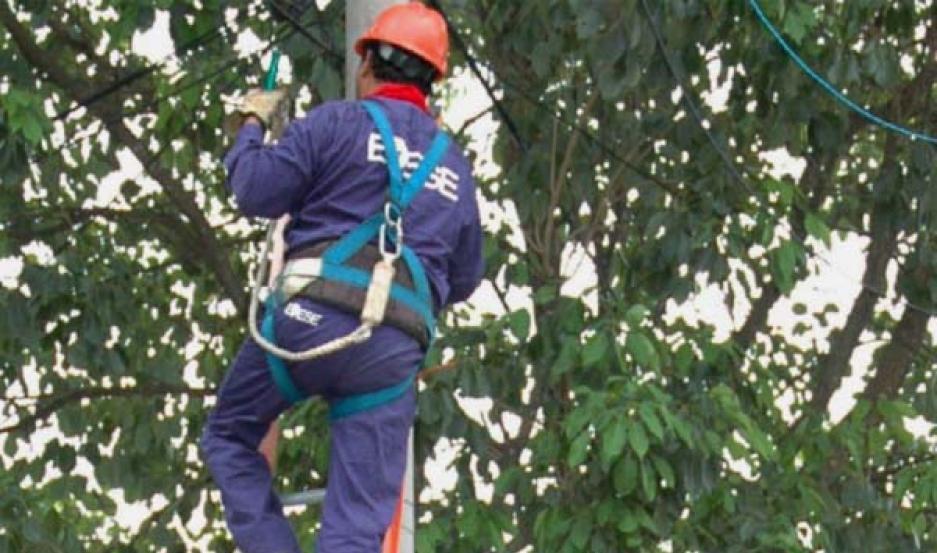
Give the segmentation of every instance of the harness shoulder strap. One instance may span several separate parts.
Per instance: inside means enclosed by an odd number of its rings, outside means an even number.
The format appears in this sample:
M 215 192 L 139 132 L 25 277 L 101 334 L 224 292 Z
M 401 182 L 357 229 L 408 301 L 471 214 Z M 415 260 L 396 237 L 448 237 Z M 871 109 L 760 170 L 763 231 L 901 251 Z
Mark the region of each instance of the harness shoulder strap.
M 383 110 L 375 101 L 365 100 L 361 104 L 370 116 L 380 136 L 384 149 L 384 155 L 389 174 L 390 196 L 392 201 L 402 209 L 400 205 L 400 197 L 403 186 L 403 177 L 399 162 L 399 157 L 391 125 Z
M 396 145 L 390 123 L 383 110 L 377 103 L 370 100 L 365 100 L 361 103 L 372 119 L 384 146 L 384 154 L 389 175 L 391 200 L 401 213 L 410 205 L 415 197 L 423 188 L 447 151 L 450 144 L 450 137 L 441 130 L 437 133 L 419 165 L 410 178 L 403 182 Z M 334 244 L 324 252 L 323 258 L 327 265 L 342 265 L 365 245 L 377 236 L 383 219 L 383 213 L 378 213 L 365 221 Z M 413 277 L 416 295 L 430 306 L 432 302 L 424 269 L 415 253 L 404 245 L 402 251 L 405 262 Z M 342 271 L 326 271 L 333 274 Z
M 450 144 L 450 138 L 445 132 L 440 130 L 436 134 L 421 163 L 408 180 L 405 185 L 401 193 L 401 207 L 405 209 L 409 205 L 420 190 L 424 187 L 430 176 L 439 164 L 447 150 Z

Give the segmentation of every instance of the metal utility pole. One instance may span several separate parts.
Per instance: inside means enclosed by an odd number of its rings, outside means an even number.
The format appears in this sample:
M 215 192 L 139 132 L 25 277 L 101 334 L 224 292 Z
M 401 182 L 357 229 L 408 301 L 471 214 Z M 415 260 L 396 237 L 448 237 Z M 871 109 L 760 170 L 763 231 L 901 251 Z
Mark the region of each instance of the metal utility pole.
M 345 72 L 345 93 L 346 99 L 355 99 L 355 77 L 359 62 L 359 58 L 354 50 L 354 43 L 369 27 L 379 13 L 391 5 L 405 3 L 407 0 L 346 0 L 346 46 L 345 51 L 346 55 Z
M 379 13 L 391 5 L 405 3 L 406 0 L 346 0 L 345 90 L 346 99 L 352 100 L 356 98 L 355 79 L 360 59 L 354 50 L 354 43 L 369 27 Z M 414 531 L 415 527 L 414 496 L 414 462 L 413 433 L 411 429 L 408 446 L 408 459 L 401 504 L 403 509 L 399 522 L 395 516 L 395 521 L 399 526 L 399 548 L 395 551 L 388 551 L 386 543 L 384 553 L 415 553 Z

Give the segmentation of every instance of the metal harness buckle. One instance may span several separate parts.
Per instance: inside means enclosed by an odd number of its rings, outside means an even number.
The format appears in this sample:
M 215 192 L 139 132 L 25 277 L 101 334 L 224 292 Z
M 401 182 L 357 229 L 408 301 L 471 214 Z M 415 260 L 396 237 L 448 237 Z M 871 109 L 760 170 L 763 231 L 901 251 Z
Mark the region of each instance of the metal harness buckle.
M 393 261 L 401 257 L 403 236 L 403 228 L 402 215 L 399 207 L 391 202 L 386 202 L 384 209 L 384 221 L 381 225 L 379 233 L 379 248 L 383 258 L 386 260 Z

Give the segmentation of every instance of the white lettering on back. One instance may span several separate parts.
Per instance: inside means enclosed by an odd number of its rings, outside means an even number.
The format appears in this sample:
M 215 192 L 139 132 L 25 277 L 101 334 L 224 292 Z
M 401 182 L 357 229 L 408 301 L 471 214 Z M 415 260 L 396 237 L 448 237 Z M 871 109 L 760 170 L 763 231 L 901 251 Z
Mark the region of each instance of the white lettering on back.
M 426 189 L 434 190 L 447 199 L 453 202 L 458 202 L 458 191 L 459 175 L 451 169 L 445 166 L 439 165 L 434 170 L 425 184 Z M 402 138 L 394 136 L 394 142 L 397 150 L 399 162 L 403 178 L 407 180 L 419 166 L 423 159 L 423 153 L 416 151 L 410 151 Z M 369 135 L 367 147 L 367 160 L 371 162 L 386 163 L 383 144 L 379 133 L 373 132 Z

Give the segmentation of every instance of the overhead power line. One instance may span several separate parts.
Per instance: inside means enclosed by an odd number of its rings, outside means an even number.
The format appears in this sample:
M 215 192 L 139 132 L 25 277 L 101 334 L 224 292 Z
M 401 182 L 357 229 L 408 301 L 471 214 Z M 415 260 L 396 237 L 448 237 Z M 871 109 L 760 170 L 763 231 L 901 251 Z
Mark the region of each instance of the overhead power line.
M 565 118 L 544 102 L 521 86 L 498 74 L 492 66 L 485 69 L 493 75 L 494 79 L 506 89 L 511 91 L 527 102 L 533 107 L 546 113 L 553 119 L 568 129 L 578 132 L 607 155 L 626 166 L 631 171 L 663 188 L 672 194 L 676 192 L 666 182 L 625 158 L 617 150 L 624 145 L 617 143 L 611 144 L 603 140 L 594 134 L 585 126 L 575 121 Z M 482 65 L 474 55 L 466 48 L 457 31 L 451 24 L 446 14 L 437 0 L 430 0 L 433 6 L 443 15 L 450 27 L 450 32 L 453 36 L 453 41 L 463 45 L 461 50 L 469 66 L 475 68 L 473 72 L 483 85 L 488 84 L 481 76 L 481 69 Z M 489 84 L 485 89 L 494 106 L 498 109 L 502 119 L 519 145 L 526 151 L 525 142 L 513 122 L 513 118 L 494 93 L 493 88 Z
M 344 59 L 341 53 L 337 52 L 330 46 L 326 44 L 321 40 L 313 35 L 296 16 L 294 10 L 284 7 L 274 0 L 267 0 L 268 7 L 274 12 L 274 16 L 287 22 L 295 31 L 300 33 L 319 48 L 322 52 L 343 63 Z
M 836 100 L 847 108 L 873 124 L 913 140 L 920 140 L 937 146 L 937 137 L 913 130 L 885 119 L 858 104 L 847 96 L 810 66 L 783 37 L 778 29 L 772 23 L 765 13 L 757 0 L 749 0 L 750 5 L 759 21 L 771 35 L 786 55 L 808 76 Z
M 281 26 L 277 31 L 280 36 L 273 39 L 261 50 L 245 55 L 237 55 L 228 59 L 219 66 L 193 80 L 184 83 L 161 95 L 157 96 L 130 112 L 122 112 L 110 118 L 102 118 L 101 120 L 105 127 L 124 118 L 139 115 L 153 109 L 169 99 L 176 97 L 188 90 L 201 85 L 230 70 L 254 59 L 263 56 L 275 46 L 293 35 L 295 31 L 286 32 L 285 26 Z M 55 148 L 45 151 L 40 155 L 27 160 L 31 163 L 40 163 L 55 153 L 66 150 L 96 134 L 92 133 L 76 137 Z
M 707 137 L 711 145 L 717 152 L 735 181 L 755 195 L 764 200 L 764 194 L 752 187 L 733 162 L 723 146 L 719 144 L 715 137 L 705 124 L 700 111 L 695 101 L 692 97 L 691 90 L 685 85 L 686 79 L 678 71 L 666 48 L 661 30 L 648 5 L 646 0 L 641 0 L 641 5 L 655 38 L 657 46 L 672 77 L 683 92 L 682 97 L 697 124 Z M 877 289 L 862 281 L 858 281 L 858 286 L 876 296 L 890 301 L 894 301 L 904 306 L 932 317 L 937 316 L 937 312 L 927 308 L 901 297 L 893 298 L 885 291 Z M 791 229 L 791 235 L 793 240 L 807 251 L 806 238 L 797 235 L 795 229 Z M 813 254 L 831 268 L 837 269 L 836 265 L 819 252 L 814 251 Z M 777 224 L 782 222 L 777 215 L 768 212 L 765 214 Z M 843 275 L 850 280 L 855 280 Z
M 526 153 L 529 148 L 522 138 L 514 121 L 503 104 L 497 97 L 492 86 L 482 74 L 476 59 L 471 54 L 457 29 L 452 24 L 447 15 L 437 0 L 429 0 L 430 5 L 440 13 L 445 21 L 450 35 L 457 48 L 462 52 L 472 72 L 481 83 L 507 128 L 521 150 Z
M 87 107 L 106 98 L 121 89 L 139 80 L 164 67 L 168 62 L 172 58 L 215 40 L 224 34 L 217 26 L 197 36 L 180 46 L 179 51 L 168 55 L 158 62 L 135 70 L 122 77 L 110 84 L 82 99 L 78 100 L 77 104 L 57 114 L 53 120 L 57 121 L 65 119 L 69 115 L 83 107 Z

